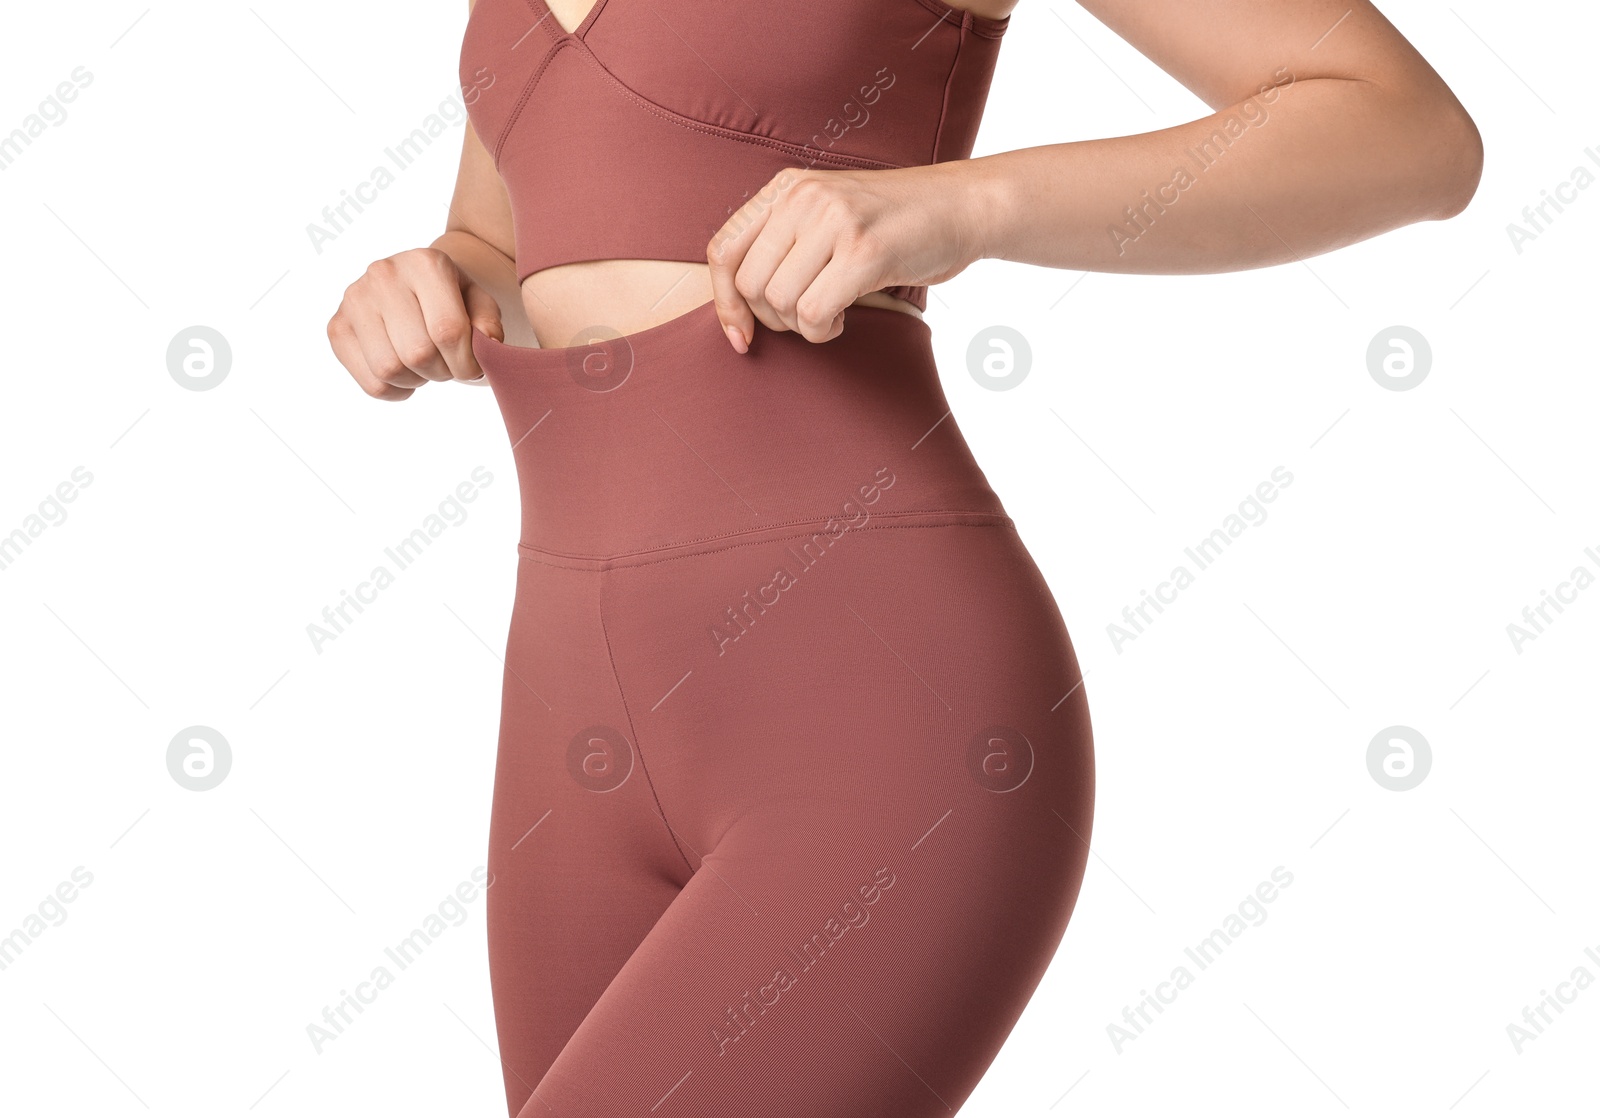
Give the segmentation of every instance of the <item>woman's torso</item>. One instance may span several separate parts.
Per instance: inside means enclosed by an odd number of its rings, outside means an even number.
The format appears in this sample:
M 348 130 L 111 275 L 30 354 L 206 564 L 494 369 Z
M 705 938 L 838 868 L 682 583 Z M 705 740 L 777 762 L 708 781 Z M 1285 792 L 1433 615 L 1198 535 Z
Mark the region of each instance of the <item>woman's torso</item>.
M 523 308 L 542 346 L 583 344 L 594 327 L 627 334 L 670 320 L 712 299 L 705 245 L 728 217 L 785 166 L 876 168 L 919 165 L 969 156 L 1011 0 L 810 0 L 772 0 L 762 5 L 716 10 L 697 0 L 476 0 L 461 52 L 461 81 L 475 129 L 504 182 L 511 206 Z M 926 289 L 901 287 L 866 294 L 856 301 L 919 315 Z

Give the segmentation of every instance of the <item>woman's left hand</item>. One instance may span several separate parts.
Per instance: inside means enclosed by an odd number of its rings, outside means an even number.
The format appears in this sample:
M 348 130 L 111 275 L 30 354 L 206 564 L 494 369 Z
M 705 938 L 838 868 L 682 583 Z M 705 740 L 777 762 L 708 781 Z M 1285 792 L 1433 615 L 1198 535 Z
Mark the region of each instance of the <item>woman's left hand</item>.
M 950 279 L 982 255 L 981 214 L 966 166 L 952 163 L 879 170 L 785 169 L 738 210 L 709 242 L 707 254 L 717 314 L 735 350 L 746 353 L 758 319 L 772 330 L 793 330 L 812 342 L 826 342 L 842 332 L 845 309 L 863 294 L 891 286 L 933 284 Z

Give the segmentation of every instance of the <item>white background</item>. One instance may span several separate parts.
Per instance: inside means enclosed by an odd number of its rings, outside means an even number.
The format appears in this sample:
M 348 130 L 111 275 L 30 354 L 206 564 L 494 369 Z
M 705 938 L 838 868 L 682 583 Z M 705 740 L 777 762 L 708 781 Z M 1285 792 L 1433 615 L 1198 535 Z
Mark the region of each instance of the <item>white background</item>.
M 954 414 L 1056 593 L 1086 670 L 1100 773 L 1093 856 L 1073 923 L 1043 985 L 964 1115 L 1166 1115 L 1200 1106 L 1241 1115 L 1570 1113 L 1592 1098 L 1600 989 L 1586 989 L 1519 1055 L 1506 1028 L 1579 966 L 1600 977 L 1594 708 L 1600 588 L 1589 589 L 1519 652 L 1506 627 L 1597 551 L 1595 275 L 1600 188 L 1589 189 L 1519 254 L 1505 228 L 1600 149 L 1592 54 L 1600 24 L 1585 5 L 1385 4 L 1384 9 L 1457 90 L 1485 134 L 1487 173 L 1468 212 L 1296 265 L 1211 278 L 1106 277 L 984 261 L 935 292 L 929 313 Z M 320 1056 L 305 1029 L 483 862 L 518 506 L 506 436 L 487 389 L 431 386 L 400 406 L 366 399 L 333 360 L 322 331 L 343 289 L 371 259 L 429 241 L 441 228 L 460 137 L 453 130 L 319 255 L 304 229 L 451 94 L 466 3 L 85 3 L 9 5 L 0 80 L 0 134 L 11 130 L 80 65 L 93 82 L 0 177 L 7 377 L 0 415 L 0 535 L 18 527 L 79 466 L 93 481 L 0 577 L 5 758 L 0 796 L 0 936 L 19 925 L 80 865 L 94 880 L 0 975 L 0 1111 L 22 1114 L 502 1114 L 480 901 Z M 977 152 L 1144 131 L 1204 115 L 1205 106 L 1075 6 L 1024 0 L 1007 36 Z M 453 527 L 337 640 L 315 651 L 305 629 L 480 465 L 494 480 Z M 1137 639 L 1116 648 L 1106 629 L 1280 465 L 1295 479 L 1252 527 Z M 1294 876 L 1266 913 L 1120 1053 L 1106 1030 L 1280 865 Z M 1016 390 L 987 391 L 965 369 L 966 343 L 995 323 L 1029 338 L 1035 365 Z M 193 793 L 168 775 L 167 743 L 191 725 L 212 726 L 230 742 L 233 769 L 215 790 Z M 1368 742 L 1391 725 L 1411 726 L 1431 744 L 1432 770 L 1412 791 L 1388 791 L 1368 773 Z M 191 392 L 167 373 L 168 342 L 201 323 L 230 341 L 233 368 L 217 389 Z M 1418 388 L 1392 392 L 1368 374 L 1368 343 L 1397 323 L 1428 337 L 1434 365 Z

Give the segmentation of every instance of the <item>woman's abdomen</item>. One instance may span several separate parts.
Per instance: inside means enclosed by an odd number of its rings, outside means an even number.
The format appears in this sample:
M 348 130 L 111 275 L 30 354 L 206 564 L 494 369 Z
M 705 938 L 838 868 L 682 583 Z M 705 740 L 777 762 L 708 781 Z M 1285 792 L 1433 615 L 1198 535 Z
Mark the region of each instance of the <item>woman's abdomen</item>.
M 558 347 L 587 344 L 597 327 L 623 334 L 638 332 L 677 317 L 712 299 L 709 265 L 702 263 L 656 260 L 598 260 L 559 265 L 528 275 L 521 287 L 523 310 L 541 346 Z M 870 292 L 856 301 L 858 305 L 893 309 L 920 319 L 921 311 L 911 303 L 882 292 Z

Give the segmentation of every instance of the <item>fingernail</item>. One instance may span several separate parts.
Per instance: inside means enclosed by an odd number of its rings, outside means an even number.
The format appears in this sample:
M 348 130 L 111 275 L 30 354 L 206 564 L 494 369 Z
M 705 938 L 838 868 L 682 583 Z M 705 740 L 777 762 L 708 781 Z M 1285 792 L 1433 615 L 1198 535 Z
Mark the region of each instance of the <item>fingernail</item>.
M 725 326 L 725 332 L 734 350 L 741 354 L 747 353 L 748 347 L 741 331 L 736 327 L 730 324 Z

